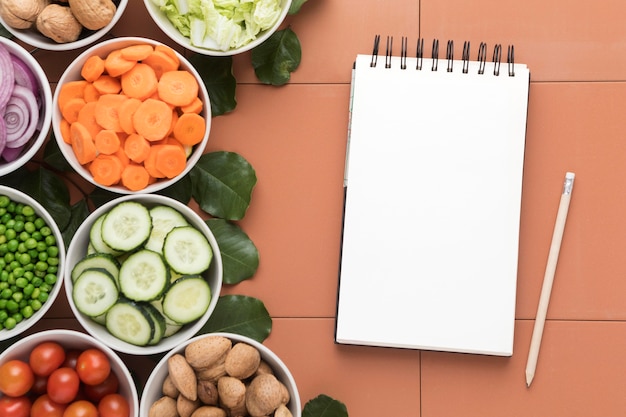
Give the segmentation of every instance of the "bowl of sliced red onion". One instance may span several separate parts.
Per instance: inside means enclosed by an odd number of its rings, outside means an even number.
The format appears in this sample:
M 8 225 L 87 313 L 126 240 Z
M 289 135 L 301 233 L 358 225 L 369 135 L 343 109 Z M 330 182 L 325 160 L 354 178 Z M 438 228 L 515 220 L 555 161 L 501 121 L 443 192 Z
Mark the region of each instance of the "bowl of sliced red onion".
M 15 42 L 0 36 L 0 176 L 11 173 L 29 161 L 39 150 L 47 137 L 51 124 L 51 112 L 52 94 L 48 79 L 42 68 L 29 52 Z

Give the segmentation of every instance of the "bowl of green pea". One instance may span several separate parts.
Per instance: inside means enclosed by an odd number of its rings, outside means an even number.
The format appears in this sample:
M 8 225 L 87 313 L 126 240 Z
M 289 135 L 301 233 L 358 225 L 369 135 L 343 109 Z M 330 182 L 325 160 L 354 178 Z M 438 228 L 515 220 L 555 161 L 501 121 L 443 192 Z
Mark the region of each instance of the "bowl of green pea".
M 49 212 L 33 198 L 18 190 L 0 185 L 0 341 L 15 337 L 30 328 L 42 318 L 52 305 L 59 294 L 62 284 L 63 269 L 65 261 L 65 248 L 61 232 Z

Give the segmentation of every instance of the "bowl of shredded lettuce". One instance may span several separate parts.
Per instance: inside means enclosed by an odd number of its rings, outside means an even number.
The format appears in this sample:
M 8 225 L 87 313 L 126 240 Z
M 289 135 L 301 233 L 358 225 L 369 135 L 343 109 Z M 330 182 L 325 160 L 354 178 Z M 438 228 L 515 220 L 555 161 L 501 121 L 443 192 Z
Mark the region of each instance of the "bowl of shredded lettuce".
M 234 55 L 249 50 L 262 43 L 274 33 L 282 23 L 288 13 L 292 0 L 143 0 L 149 13 L 155 22 L 163 32 L 180 45 L 188 49 L 205 55 L 220 56 Z

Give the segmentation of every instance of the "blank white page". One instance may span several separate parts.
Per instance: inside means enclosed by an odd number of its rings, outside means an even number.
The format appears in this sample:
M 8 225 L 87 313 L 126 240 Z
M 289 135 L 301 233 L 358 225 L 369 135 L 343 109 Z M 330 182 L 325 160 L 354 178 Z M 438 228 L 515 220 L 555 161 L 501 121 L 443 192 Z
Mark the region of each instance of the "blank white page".
M 351 107 L 351 120 L 346 162 L 346 192 L 335 340 L 339 343 L 510 356 L 513 348 L 520 213 L 529 80 L 529 71 L 524 64 L 514 64 L 515 76 L 509 76 L 506 63 L 502 64 L 499 77 L 493 74 L 493 64 L 487 62 L 484 74 L 478 74 L 479 63 L 470 61 L 468 73 L 461 72 L 463 61 L 453 61 L 453 72 L 446 72 L 447 61 L 440 59 L 437 72 L 431 70 L 432 61 L 424 58 L 422 70 L 415 70 L 417 58 L 407 58 L 407 69 L 400 69 L 400 57 L 391 57 L 391 68 L 386 68 L 380 57 L 375 68 L 370 67 L 371 55 L 358 55 L 355 63 Z

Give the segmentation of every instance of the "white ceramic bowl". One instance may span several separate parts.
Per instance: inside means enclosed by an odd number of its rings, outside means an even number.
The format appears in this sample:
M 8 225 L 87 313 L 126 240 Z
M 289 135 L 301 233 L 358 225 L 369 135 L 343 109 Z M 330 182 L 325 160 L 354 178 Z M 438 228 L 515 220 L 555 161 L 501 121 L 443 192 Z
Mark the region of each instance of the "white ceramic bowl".
M 235 49 L 224 50 L 204 48 L 192 45 L 189 37 L 182 35 L 174 25 L 170 22 L 166 16 L 152 0 L 144 0 L 144 3 L 150 15 L 160 29 L 169 37 L 174 41 L 185 48 L 201 54 L 213 56 L 226 56 L 235 55 L 252 49 L 265 41 L 280 27 L 288 13 L 292 0 L 281 0 L 281 13 L 275 23 L 268 29 L 259 33 L 257 37 L 247 44 Z
M 16 359 L 27 361 L 32 350 L 39 344 L 48 341 L 53 341 L 58 343 L 68 350 L 72 349 L 83 350 L 90 348 L 96 348 L 105 353 L 109 360 L 111 365 L 111 370 L 118 377 L 119 383 L 118 391 L 122 396 L 128 400 L 130 411 L 129 417 L 138 417 L 139 401 L 136 385 L 127 367 L 117 354 L 109 348 L 88 335 L 77 331 L 61 329 L 47 330 L 35 333 L 17 341 L 0 354 L 0 364 L 4 363 L 10 360 Z
M 290 396 L 290 401 L 287 406 L 294 417 L 301 417 L 301 403 L 296 383 L 290 371 L 283 361 L 272 351 L 264 345 L 251 338 L 241 335 L 230 333 L 211 333 L 197 336 L 183 343 L 165 355 L 154 368 L 147 381 L 143 389 L 140 405 L 140 417 L 148 417 L 150 406 L 162 396 L 162 384 L 168 374 L 168 367 L 167 362 L 170 357 L 178 353 L 183 354 L 187 345 L 196 340 L 211 336 L 222 336 L 230 339 L 233 343 L 244 342 L 256 348 L 261 353 L 261 359 L 269 365 L 277 379 L 283 383 L 288 389 Z
M 41 308 L 35 312 L 32 316 L 19 322 L 13 329 L 4 329 L 0 330 L 0 340 L 6 340 L 15 337 L 30 328 L 40 320 L 46 313 L 55 301 L 62 287 L 66 257 L 65 245 L 60 231 L 54 220 L 44 207 L 31 197 L 22 192 L 9 187 L 0 185 L 0 196 L 5 195 L 9 197 L 14 202 L 27 204 L 34 208 L 36 214 L 42 218 L 51 229 L 59 250 L 58 255 L 59 260 L 57 272 L 57 281 L 48 294 L 48 299 L 43 303 Z
M 52 125 L 56 140 L 63 155 L 75 171 L 88 181 L 97 186 L 112 192 L 122 194 L 151 193 L 167 187 L 173 184 L 188 173 L 201 157 L 209 138 L 211 123 L 211 107 L 208 92 L 197 70 L 181 55 L 177 53 L 180 63 L 180 68 L 188 71 L 194 75 L 199 85 L 199 97 L 204 103 L 201 115 L 206 119 L 206 129 L 202 141 L 194 147 L 193 151 L 188 158 L 186 167 L 182 173 L 171 179 L 160 179 L 136 193 L 120 185 L 104 186 L 96 183 L 87 168 L 79 163 L 70 145 L 63 141 L 60 126 L 62 118 L 61 112 L 57 103 L 61 86 L 70 81 L 82 79 L 80 75 L 81 67 L 90 56 L 97 55 L 104 58 L 110 52 L 130 45 L 139 44 L 162 45 L 159 41 L 138 37 L 122 37 L 101 42 L 93 46 L 82 53 L 72 62 L 62 75 L 56 88 L 52 102 Z
M 73 50 L 85 47 L 97 41 L 107 34 L 115 25 L 121 17 L 128 3 L 128 0 L 113 0 L 117 7 L 116 12 L 111 21 L 103 28 L 95 31 L 84 29 L 78 39 L 74 42 L 58 43 L 51 39 L 43 35 L 33 28 L 29 29 L 16 29 L 11 27 L 0 17 L 0 23 L 14 36 L 21 41 L 33 46 L 44 50 L 57 51 L 66 51 Z
M 40 118 L 37 131 L 26 146 L 22 151 L 20 156 L 10 162 L 0 159 L 0 176 L 8 174 L 19 168 L 29 161 L 39 150 L 43 144 L 49 132 L 51 120 L 52 94 L 48 79 L 40 64 L 34 59 L 32 55 L 21 46 L 14 42 L 4 37 L 0 37 L 0 44 L 7 48 L 10 53 L 21 60 L 31 69 L 39 84 Z
M 84 329 L 94 337 L 108 346 L 117 351 L 135 355 L 149 355 L 165 352 L 179 345 L 195 335 L 207 321 L 215 308 L 220 294 L 222 283 L 222 264 L 220 251 L 215 238 L 207 225 L 197 213 L 187 206 L 178 201 L 171 198 L 155 194 L 138 194 L 119 197 L 103 205 L 93 212 L 81 225 L 76 232 L 68 247 L 64 281 L 67 298 L 74 314 Z M 123 341 L 110 334 L 105 328 L 77 310 L 72 298 L 72 292 L 73 286 L 71 276 L 72 268 L 86 255 L 89 238 L 89 231 L 94 221 L 101 215 L 107 212 L 118 203 L 129 200 L 139 202 L 149 207 L 156 205 L 166 205 L 176 209 L 194 226 L 206 236 L 213 250 L 213 260 L 209 269 L 204 275 L 211 289 L 211 298 L 209 307 L 203 316 L 194 322 L 187 325 L 173 335 L 162 339 L 158 344 L 151 346 L 137 346 Z

